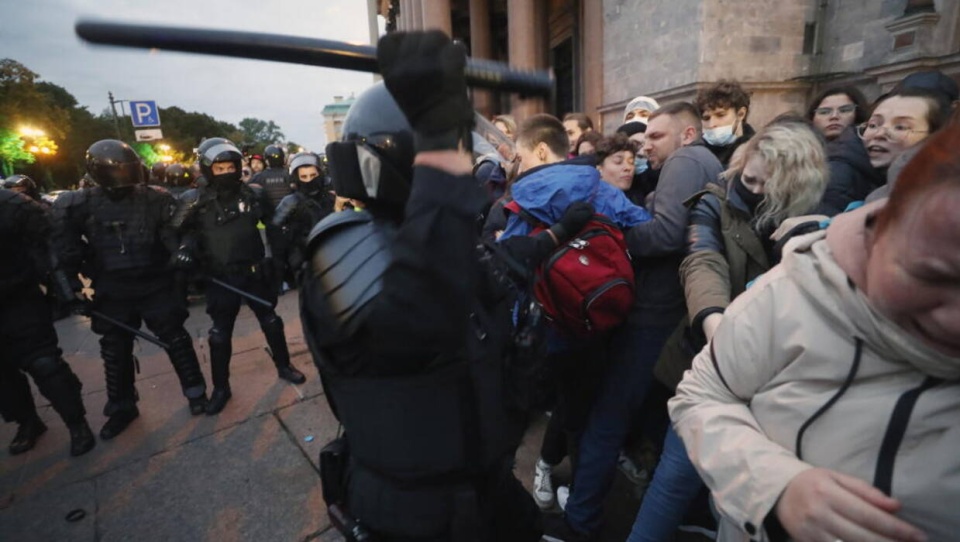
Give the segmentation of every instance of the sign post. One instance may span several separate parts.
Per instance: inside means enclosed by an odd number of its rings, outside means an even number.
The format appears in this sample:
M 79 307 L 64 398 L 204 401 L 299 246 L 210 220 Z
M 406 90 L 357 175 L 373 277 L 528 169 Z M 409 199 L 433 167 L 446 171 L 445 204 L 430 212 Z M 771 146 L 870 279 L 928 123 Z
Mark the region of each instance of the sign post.
M 136 141 L 150 141 L 162 139 L 162 133 L 160 129 L 160 123 L 159 112 L 155 101 L 131 101 L 129 103 L 132 123 L 135 129 Z

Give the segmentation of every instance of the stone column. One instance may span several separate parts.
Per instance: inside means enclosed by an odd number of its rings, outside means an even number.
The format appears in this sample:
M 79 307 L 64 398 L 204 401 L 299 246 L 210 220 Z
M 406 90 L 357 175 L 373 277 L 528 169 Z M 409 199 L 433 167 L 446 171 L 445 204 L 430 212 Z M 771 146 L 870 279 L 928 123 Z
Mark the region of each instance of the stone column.
M 412 17 L 411 26 L 411 30 L 423 30 L 424 26 L 423 13 L 423 0 L 409 0 L 412 7 L 411 13 Z
M 580 62 L 583 85 L 583 104 L 584 112 L 593 118 L 597 131 L 603 132 L 602 117 L 597 110 L 603 102 L 603 9 L 602 0 L 581 0 L 581 55 Z
M 429 29 L 438 29 L 450 36 L 452 35 L 451 6 L 450 0 L 419 0 L 421 12 L 422 28 L 426 30 Z
M 469 0 L 470 38 L 471 56 L 475 58 L 490 59 L 492 54 L 489 0 Z M 472 92 L 474 108 L 483 116 L 489 118 L 493 113 L 493 100 L 491 92 L 483 90 L 476 89 Z
M 525 69 L 539 69 L 537 62 L 539 56 L 537 38 L 538 34 L 535 30 L 535 25 L 541 20 L 537 8 L 543 5 L 536 0 L 508 0 L 507 6 L 508 18 L 508 52 L 510 65 L 516 68 Z M 512 100 L 513 108 L 512 112 L 518 123 L 528 117 L 545 110 L 543 100 L 530 98 L 522 100 L 518 97 L 514 96 Z

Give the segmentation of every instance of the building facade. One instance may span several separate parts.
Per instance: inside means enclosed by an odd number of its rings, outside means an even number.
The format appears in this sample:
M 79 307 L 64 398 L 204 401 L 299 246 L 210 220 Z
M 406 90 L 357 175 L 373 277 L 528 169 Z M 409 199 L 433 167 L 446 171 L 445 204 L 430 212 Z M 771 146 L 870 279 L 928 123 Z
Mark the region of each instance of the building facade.
M 694 99 L 698 90 L 720 79 L 738 80 L 751 94 L 751 122 L 758 127 L 785 111 L 802 112 L 813 95 L 830 86 L 856 85 L 870 100 L 887 91 L 910 72 L 936 68 L 960 81 L 960 0 L 380 0 L 379 11 L 388 20 L 388 31 L 438 28 L 469 45 L 472 56 L 503 61 L 520 68 L 553 70 L 557 83 L 556 98 L 550 103 L 474 91 L 474 104 L 482 114 L 512 113 L 521 118 L 543 110 L 559 116 L 571 111 L 586 111 L 607 133 L 616 129 L 622 119 L 622 109 L 633 96 L 649 95 L 663 102 Z
M 341 140 L 343 122 L 350 107 L 356 99 L 353 95 L 348 98 L 341 96 L 334 96 L 334 102 L 330 104 L 325 105 L 321 112 L 324 119 L 324 124 L 326 139 L 328 143 Z

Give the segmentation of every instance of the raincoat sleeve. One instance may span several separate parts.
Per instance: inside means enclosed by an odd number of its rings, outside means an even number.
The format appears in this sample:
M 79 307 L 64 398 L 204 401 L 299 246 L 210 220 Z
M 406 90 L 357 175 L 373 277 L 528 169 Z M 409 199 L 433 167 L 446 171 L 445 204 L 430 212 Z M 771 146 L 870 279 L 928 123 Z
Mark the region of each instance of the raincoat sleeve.
M 812 467 L 798 459 L 794 453 L 769 439 L 759 425 L 749 406 L 752 397 L 767 385 L 788 363 L 788 354 L 774 339 L 772 326 L 777 325 L 774 301 L 775 280 L 765 276 L 762 282 L 735 300 L 728 309 L 713 340 L 697 356 L 669 404 L 670 415 L 693 463 L 711 492 L 722 515 L 754 540 L 767 540 L 763 524 L 787 485 L 796 475 Z

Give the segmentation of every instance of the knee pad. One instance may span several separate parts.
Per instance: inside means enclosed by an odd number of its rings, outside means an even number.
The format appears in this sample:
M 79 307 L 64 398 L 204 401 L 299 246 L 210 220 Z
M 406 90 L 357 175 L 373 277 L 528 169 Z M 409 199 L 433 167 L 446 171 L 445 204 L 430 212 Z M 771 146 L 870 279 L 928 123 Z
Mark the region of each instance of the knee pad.
M 69 367 L 63 359 L 59 357 L 40 357 L 29 361 L 24 366 L 24 370 L 32 376 L 35 380 L 39 380 L 47 378 L 65 369 L 69 369 Z
M 230 344 L 232 337 L 232 330 L 227 330 L 216 326 L 212 326 L 209 331 L 209 341 L 211 345 L 219 345 Z

